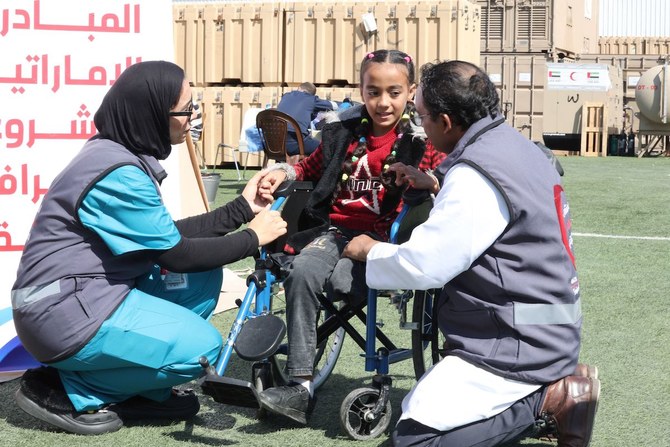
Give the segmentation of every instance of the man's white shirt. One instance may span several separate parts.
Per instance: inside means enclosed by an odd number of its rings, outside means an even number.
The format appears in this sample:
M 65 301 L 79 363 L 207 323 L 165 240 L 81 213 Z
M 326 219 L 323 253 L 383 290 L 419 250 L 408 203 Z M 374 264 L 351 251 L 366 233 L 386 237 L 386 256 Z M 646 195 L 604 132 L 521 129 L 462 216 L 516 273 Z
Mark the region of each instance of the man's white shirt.
M 383 243 L 376 244 L 367 255 L 366 278 L 369 287 L 377 289 L 405 289 L 424 290 L 441 287 L 464 271 L 498 239 L 509 223 L 510 214 L 501 192 L 480 172 L 468 165 L 460 164 L 448 170 L 427 221 L 413 230 L 411 238 L 402 245 Z M 448 356 L 427 372 L 403 400 L 401 420 L 410 418 L 427 426 L 444 431 L 493 416 L 510 407 L 513 403 L 538 389 L 540 385 L 517 382 L 493 374 L 454 356 Z

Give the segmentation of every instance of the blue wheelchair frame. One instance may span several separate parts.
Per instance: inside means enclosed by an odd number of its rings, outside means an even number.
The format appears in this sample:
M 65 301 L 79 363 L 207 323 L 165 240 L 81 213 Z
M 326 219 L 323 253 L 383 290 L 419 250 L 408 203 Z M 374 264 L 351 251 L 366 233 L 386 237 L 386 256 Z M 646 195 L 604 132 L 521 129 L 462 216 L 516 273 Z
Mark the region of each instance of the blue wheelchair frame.
M 367 299 L 355 304 L 345 303 L 339 308 L 327 298 L 319 300 L 328 318 L 317 327 L 317 346 L 341 328 L 364 350 L 366 372 L 375 372 L 372 382 L 372 386 L 353 391 L 344 399 L 340 413 L 342 426 L 351 438 L 363 440 L 373 438 L 384 432 L 390 423 L 391 409 L 389 398 L 392 381 L 388 374 L 390 364 L 413 358 L 413 348 L 399 348 L 377 326 L 377 303 L 379 294 L 377 290 L 369 289 Z M 224 376 L 232 355 L 245 324 L 258 317 L 272 315 L 272 286 L 278 279 L 273 268 L 273 262 L 263 246 L 256 262 L 256 270 L 247 279 L 248 288 L 243 299 L 238 301 L 239 309 L 215 366 L 210 366 L 205 358 L 200 359 L 207 374 L 199 382 L 204 393 L 213 397 L 216 402 L 259 409 L 257 384 Z M 405 204 L 392 226 L 390 242 L 395 243 L 401 225 L 412 206 Z M 272 210 L 279 210 L 295 188 L 282 185 L 272 206 Z M 398 307 L 402 308 L 401 317 L 401 327 L 406 314 L 404 310 L 411 295 L 404 294 L 396 299 Z M 349 321 L 354 316 L 366 324 L 365 337 L 361 336 Z M 433 314 L 433 301 L 424 298 L 421 311 L 428 315 L 428 324 Z M 433 326 L 420 321 L 406 326 L 417 331 L 417 335 L 422 336 L 421 331 Z M 433 336 L 429 334 L 429 338 L 417 338 L 418 343 L 412 342 L 414 348 L 425 350 Z M 246 360 L 260 360 L 267 364 L 274 351 L 266 357 Z M 376 348 L 378 340 L 382 347 Z M 362 311 L 367 306 L 367 312 Z
M 243 299 L 240 304 L 238 312 L 231 329 L 225 342 L 215 368 L 217 374 L 223 377 L 233 351 L 234 344 L 242 329 L 243 325 L 247 319 L 257 317 L 268 312 L 271 306 L 271 288 L 264 285 L 260 287 L 253 281 L 247 281 L 248 288 Z M 277 280 L 271 269 L 266 269 L 264 281 L 268 284 L 272 284 Z M 287 197 L 278 197 L 273 204 L 271 210 L 279 210 L 285 201 Z M 267 254 L 265 249 L 261 247 L 259 259 L 262 262 L 267 259 Z M 254 303 L 254 311 L 249 311 Z

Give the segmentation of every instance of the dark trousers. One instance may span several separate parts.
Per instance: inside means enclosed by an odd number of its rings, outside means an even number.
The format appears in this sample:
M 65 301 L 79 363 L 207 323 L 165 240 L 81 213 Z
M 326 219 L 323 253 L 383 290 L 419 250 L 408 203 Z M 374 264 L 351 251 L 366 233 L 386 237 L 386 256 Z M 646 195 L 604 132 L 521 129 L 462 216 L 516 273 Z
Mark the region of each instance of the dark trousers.
M 289 273 L 284 283 L 286 298 L 286 314 L 288 337 L 288 372 L 291 377 L 312 375 L 317 341 L 316 333 L 317 325 L 317 316 L 320 306 L 319 297 L 327 297 L 334 301 L 343 300 L 349 302 L 367 296 L 367 287 L 365 283 L 365 267 L 364 263 L 341 257 L 342 252 L 349 241 L 357 232 L 331 229 L 313 240 L 295 257 L 289 269 Z
M 542 388 L 513 404 L 511 407 L 495 416 L 444 432 L 428 427 L 410 419 L 400 421 L 396 426 L 392 434 L 393 447 L 448 447 L 489 447 L 498 446 L 519 439 L 527 430 L 533 426 L 539 414 L 545 393 L 546 387 Z
M 296 133 L 289 131 L 288 136 L 286 142 L 286 150 L 288 155 L 299 155 L 299 149 L 298 144 L 296 138 Z M 303 135 L 303 140 L 304 150 L 305 156 L 309 155 L 317 149 L 320 144 L 320 141 L 315 139 L 308 135 Z

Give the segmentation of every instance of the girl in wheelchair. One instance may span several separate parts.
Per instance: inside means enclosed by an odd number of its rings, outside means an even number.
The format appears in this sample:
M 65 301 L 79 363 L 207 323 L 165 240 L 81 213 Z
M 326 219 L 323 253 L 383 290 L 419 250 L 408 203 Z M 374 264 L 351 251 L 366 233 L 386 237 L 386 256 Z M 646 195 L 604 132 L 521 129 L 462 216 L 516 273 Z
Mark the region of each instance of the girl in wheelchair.
M 267 389 L 259 395 L 260 406 L 269 411 L 284 415 L 305 425 L 315 403 L 312 379 L 316 342 L 316 326 L 319 298 L 327 292 L 333 299 L 356 300 L 364 299 L 367 293 L 364 277 L 364 263 L 340 257 L 345 246 L 353 236 L 366 233 L 386 242 L 390 227 L 400 208 L 403 188 L 395 183 L 396 175 L 388 168 L 395 163 L 419 168 L 416 175 L 425 177 L 416 183 L 430 185 L 434 192 L 440 186 L 430 173 L 445 157 L 426 144 L 424 129 L 414 124 L 415 110 L 412 101 L 415 89 L 415 67 L 411 57 L 398 50 L 377 50 L 366 55 L 361 63 L 360 88 L 364 103 L 328 116 L 322 132 L 322 143 L 316 151 L 296 165 L 276 164 L 269 168 L 259 183 L 258 193 L 265 198 L 270 198 L 275 189 L 285 180 L 309 180 L 317 182 L 301 216 L 301 227 L 309 229 L 290 235 L 284 250 L 295 256 L 284 284 L 287 305 L 288 353 L 288 373 L 292 381 L 287 385 Z

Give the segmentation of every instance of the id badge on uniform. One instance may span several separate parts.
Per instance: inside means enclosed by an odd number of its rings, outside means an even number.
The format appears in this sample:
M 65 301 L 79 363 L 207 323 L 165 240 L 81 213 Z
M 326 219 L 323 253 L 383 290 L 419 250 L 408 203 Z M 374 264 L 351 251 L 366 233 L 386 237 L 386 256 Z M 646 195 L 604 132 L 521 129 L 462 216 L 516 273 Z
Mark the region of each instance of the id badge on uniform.
M 188 275 L 185 273 L 176 273 L 167 271 L 164 276 L 163 283 L 164 281 L 166 291 L 184 290 L 188 288 Z

